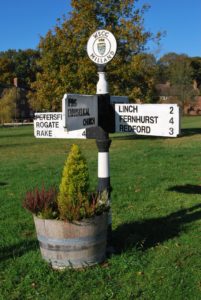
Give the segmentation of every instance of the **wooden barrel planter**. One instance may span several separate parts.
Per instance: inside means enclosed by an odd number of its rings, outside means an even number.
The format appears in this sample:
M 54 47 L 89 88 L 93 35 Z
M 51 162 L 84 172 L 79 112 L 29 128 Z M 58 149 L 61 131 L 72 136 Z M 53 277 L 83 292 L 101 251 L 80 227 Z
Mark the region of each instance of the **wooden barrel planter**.
M 104 261 L 106 252 L 107 231 L 108 219 L 108 213 L 104 213 L 99 216 L 71 223 L 66 221 L 45 219 L 41 219 L 35 216 L 34 219 L 36 230 L 42 256 L 46 261 L 50 262 L 54 269 L 62 269 L 67 267 L 80 268 L 93 265 Z

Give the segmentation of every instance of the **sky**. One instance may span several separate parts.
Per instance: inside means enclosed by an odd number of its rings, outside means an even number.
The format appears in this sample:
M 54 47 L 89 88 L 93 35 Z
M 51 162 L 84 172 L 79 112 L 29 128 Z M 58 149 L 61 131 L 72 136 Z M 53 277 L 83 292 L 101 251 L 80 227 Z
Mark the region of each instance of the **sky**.
M 153 53 L 157 56 L 161 56 L 169 52 L 175 52 L 179 54 L 184 53 L 191 57 L 196 56 L 201 56 L 201 0 L 147 0 L 147 3 L 150 3 L 151 7 L 145 16 L 145 25 L 146 29 L 152 32 L 162 31 L 166 31 L 166 35 L 162 38 L 160 48 L 160 53 L 156 47 L 152 48 Z
M 159 48 L 149 43 L 150 52 L 159 57 L 169 52 L 175 52 L 179 54 L 184 53 L 191 57 L 196 56 L 201 56 L 201 0 L 139 0 L 139 3 L 148 3 L 152 6 L 145 15 L 145 28 L 154 33 L 165 30 L 166 34 L 162 39 L 161 44 Z M 37 48 L 41 36 L 44 37 L 48 30 L 53 28 L 56 24 L 58 19 L 67 14 L 71 9 L 70 4 L 70 0 L 1 0 L 0 19 L 0 51 L 5 51 L 9 49 L 20 49 Z

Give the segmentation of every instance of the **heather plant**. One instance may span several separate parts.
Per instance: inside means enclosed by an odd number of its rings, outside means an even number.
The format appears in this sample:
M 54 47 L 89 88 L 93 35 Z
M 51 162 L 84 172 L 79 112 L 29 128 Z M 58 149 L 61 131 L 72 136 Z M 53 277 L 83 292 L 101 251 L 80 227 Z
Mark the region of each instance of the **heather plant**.
M 28 191 L 25 196 L 24 202 L 23 203 L 23 207 L 30 211 L 37 216 L 42 218 L 46 218 L 50 219 L 55 218 L 58 216 L 58 210 L 57 203 L 56 199 L 57 193 L 56 189 L 52 187 L 47 190 L 46 191 L 44 185 L 43 185 L 41 190 L 38 189 L 38 186 L 35 190 L 31 191 Z
M 66 219 L 70 221 L 76 220 L 80 220 L 84 218 L 88 218 L 93 217 L 93 216 L 102 214 L 104 212 L 109 210 L 110 206 L 109 207 L 108 193 L 104 191 L 105 192 L 99 193 L 101 192 L 93 193 L 87 193 L 86 198 L 84 198 L 84 202 L 82 196 L 77 198 L 77 204 L 75 205 L 71 204 L 73 203 L 68 202 L 65 207 L 66 207 L 65 216 L 61 219 Z
M 85 217 L 89 217 L 103 213 L 104 211 L 108 211 L 110 207 L 109 204 L 109 200 L 108 193 L 106 190 L 102 192 L 90 193 L 89 194 L 88 199 L 88 203 L 86 203 L 85 208 Z

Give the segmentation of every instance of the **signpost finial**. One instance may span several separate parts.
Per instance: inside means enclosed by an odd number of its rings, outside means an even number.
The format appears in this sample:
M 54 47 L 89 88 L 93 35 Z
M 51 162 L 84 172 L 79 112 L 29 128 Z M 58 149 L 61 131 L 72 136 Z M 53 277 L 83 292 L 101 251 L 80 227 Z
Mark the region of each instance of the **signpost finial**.
M 90 59 L 95 63 L 100 66 L 101 65 L 105 65 L 111 60 L 112 60 L 116 53 L 117 49 L 117 44 L 116 40 L 114 36 L 110 31 L 106 30 L 99 30 L 95 32 L 90 36 L 90 37 L 87 44 L 87 52 Z

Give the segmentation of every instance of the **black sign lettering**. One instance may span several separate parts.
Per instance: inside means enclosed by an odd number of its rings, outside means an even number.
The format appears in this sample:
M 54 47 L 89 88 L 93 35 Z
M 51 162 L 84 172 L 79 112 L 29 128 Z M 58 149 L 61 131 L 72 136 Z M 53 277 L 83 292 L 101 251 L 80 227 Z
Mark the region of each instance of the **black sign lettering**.
M 36 128 L 59 128 L 59 124 L 58 120 L 56 123 L 55 121 L 51 122 L 41 122 L 43 121 L 39 122 L 37 120 L 36 124 Z
M 68 98 L 68 106 L 71 107 L 76 107 L 77 105 L 77 99 L 73 98 Z
M 125 115 L 119 115 L 119 122 L 122 123 L 129 123 L 127 122 L 136 123 L 142 123 L 157 124 L 158 118 L 158 116 L 147 116 Z
M 134 126 L 128 125 L 119 125 L 119 131 L 122 132 L 132 132 L 140 134 L 140 133 L 144 133 L 148 134 L 151 133 L 151 127 L 147 126 L 143 126 L 137 125 L 139 126 L 133 125 Z
M 124 106 L 119 106 L 119 112 L 123 113 L 127 112 L 132 113 L 138 113 L 138 107 L 134 105 L 122 105 Z
M 37 130 L 36 135 L 39 137 L 52 137 L 52 130 L 41 130 L 43 131 Z
M 91 125 L 95 125 L 95 118 L 86 118 L 88 119 L 83 119 L 83 124 L 84 126 Z
M 75 108 L 77 109 L 71 108 L 73 109 L 68 109 L 68 117 L 72 117 L 85 116 L 90 116 L 89 109 L 90 108 Z
M 35 115 L 35 118 L 33 119 L 42 121 L 44 120 L 51 121 L 62 120 L 62 115 L 60 114 L 54 113 L 56 114 L 52 113 L 48 114 L 49 113 L 41 113 L 43 114 L 39 114 Z

